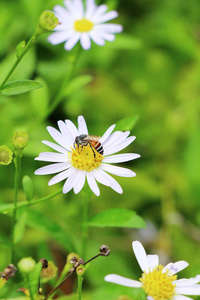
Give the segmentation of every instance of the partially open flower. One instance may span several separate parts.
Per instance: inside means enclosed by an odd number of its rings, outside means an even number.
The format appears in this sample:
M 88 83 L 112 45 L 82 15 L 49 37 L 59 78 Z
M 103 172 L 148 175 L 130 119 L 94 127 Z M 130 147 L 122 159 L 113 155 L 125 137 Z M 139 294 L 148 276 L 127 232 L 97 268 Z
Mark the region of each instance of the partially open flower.
M 136 174 L 132 171 L 128 169 L 111 165 L 113 163 L 117 163 L 129 161 L 140 157 L 140 154 L 131 153 L 111 155 L 122 150 L 135 140 L 135 136 L 129 136 L 130 132 L 128 131 L 124 132 L 120 131 L 112 132 L 115 126 L 114 124 L 106 130 L 102 137 L 88 135 L 88 131 L 86 123 L 83 116 L 78 116 L 78 130 L 76 127 L 70 120 L 58 121 L 59 131 L 51 127 L 46 127 L 52 137 L 57 143 L 57 144 L 47 141 L 42 142 L 58 152 L 46 152 L 40 153 L 36 160 L 43 161 L 52 162 L 54 163 L 39 169 L 35 171 L 35 175 L 58 174 L 49 181 L 49 185 L 55 184 L 63 180 L 66 180 L 63 187 L 63 193 L 68 193 L 72 188 L 76 194 L 80 192 L 84 185 L 86 179 L 91 190 L 98 196 L 100 195 L 100 191 L 96 181 L 110 187 L 118 193 L 124 192 L 118 182 L 107 173 L 124 177 L 134 177 Z
M 54 11 L 60 23 L 55 29 L 56 32 L 52 34 L 47 38 L 49 42 L 55 45 L 60 43 L 65 42 L 65 46 L 64 46 L 66 50 L 71 50 L 79 40 L 83 49 L 88 50 L 91 46 L 91 40 L 97 44 L 97 45 L 102 46 L 105 44 L 105 40 L 109 41 L 113 41 L 115 38 L 115 33 L 120 33 L 122 30 L 122 26 L 117 24 L 103 24 L 117 17 L 118 13 L 115 11 L 106 12 L 107 10 L 107 6 L 103 4 L 99 6 L 96 6 L 94 0 L 86 0 L 86 7 L 85 9 L 82 0 L 65 0 L 64 2 L 65 8 L 59 5 L 54 7 Z
M 132 244 L 134 253 L 139 264 L 143 272 L 141 277 L 138 281 L 126 278 L 118 275 L 112 274 L 106 276 L 105 279 L 106 281 L 129 287 L 138 288 L 143 288 L 147 296 L 147 300 L 191 300 L 191 298 L 182 295 L 200 295 L 200 285 L 196 284 L 200 282 L 200 275 L 197 275 L 196 277 L 188 279 L 178 279 L 176 274 L 188 266 L 188 263 L 185 261 L 179 261 L 175 263 L 170 263 L 167 265 L 165 267 L 159 264 L 159 259 L 157 255 L 147 255 L 141 243 L 135 240 Z

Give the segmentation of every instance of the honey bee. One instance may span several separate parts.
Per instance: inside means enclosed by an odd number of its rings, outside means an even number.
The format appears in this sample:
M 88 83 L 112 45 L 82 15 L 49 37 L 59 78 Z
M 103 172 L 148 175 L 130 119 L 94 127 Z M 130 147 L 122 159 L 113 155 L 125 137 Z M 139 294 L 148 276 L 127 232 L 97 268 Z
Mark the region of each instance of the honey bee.
M 94 157 L 96 157 L 94 149 L 100 154 L 103 155 L 104 152 L 103 147 L 99 141 L 100 137 L 99 136 L 91 135 L 81 134 L 75 138 L 75 143 L 78 147 L 81 146 L 81 149 L 85 146 L 89 145 L 93 151 Z

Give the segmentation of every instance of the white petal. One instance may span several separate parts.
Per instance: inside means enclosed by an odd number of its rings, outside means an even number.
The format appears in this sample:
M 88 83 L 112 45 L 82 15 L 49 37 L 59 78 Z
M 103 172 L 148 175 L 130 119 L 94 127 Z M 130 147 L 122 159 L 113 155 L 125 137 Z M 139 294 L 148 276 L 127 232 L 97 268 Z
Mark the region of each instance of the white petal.
M 105 172 L 103 170 L 99 169 L 96 169 L 92 171 L 92 175 L 94 175 L 94 178 L 99 182 L 102 184 L 110 187 L 117 192 L 121 194 L 122 192 L 123 194 L 123 191 L 121 187 L 117 181 Z
M 105 150 L 109 149 L 109 147 L 115 147 L 115 146 L 120 144 L 122 141 L 126 140 L 126 139 L 130 132 L 129 131 L 125 132 L 120 131 L 116 131 L 110 135 L 106 140 L 107 141 L 102 142 L 103 147 L 104 147 Z
M 95 30 L 92 31 L 91 32 L 90 30 L 89 35 L 93 41 L 95 43 L 100 46 L 104 46 L 105 44 L 105 42 L 103 38 L 99 36 L 99 34 L 95 32 Z
M 104 154 L 104 155 L 108 155 L 113 154 L 120 151 L 125 148 L 135 140 L 135 138 L 136 137 L 132 136 L 130 137 L 129 137 L 118 145 L 109 147 L 109 149 L 105 149 Z
M 114 129 L 116 125 L 116 124 L 112 125 L 106 130 L 106 131 L 100 139 L 100 142 L 103 144 L 107 139 L 110 135 Z
M 115 40 L 115 35 L 111 33 L 104 32 L 99 30 L 98 32 L 99 36 L 103 38 L 103 39 L 111 42 Z
M 106 5 L 102 4 L 103 5 L 98 6 L 94 12 L 92 16 L 91 21 L 95 23 L 98 23 L 98 18 L 101 16 L 107 11 L 108 7 Z
M 70 18 L 71 20 L 71 15 L 69 14 L 65 8 L 59 5 L 55 5 L 57 6 L 54 6 L 54 11 L 59 20 L 59 21 L 68 20 Z
M 86 19 L 90 19 L 92 16 L 96 8 L 96 6 L 94 0 L 86 0 L 86 8 L 85 17 Z
M 69 177 L 66 181 L 63 187 L 63 193 L 65 194 L 71 190 L 74 186 L 75 180 L 76 182 L 76 177 L 78 173 L 78 172 L 79 171 L 74 169 L 74 173 L 70 176 Z
M 150 271 L 152 271 L 155 267 L 159 265 L 159 259 L 158 255 L 147 255 L 147 258 L 149 266 Z
M 142 283 L 141 282 L 126 278 L 119 275 L 112 274 L 108 274 L 110 275 L 105 276 L 104 280 L 108 282 L 109 282 L 125 286 L 129 287 L 133 287 L 137 288 L 142 286 Z
M 200 295 L 200 285 L 196 285 L 192 286 L 180 287 L 175 287 L 175 293 L 179 294 L 190 295 Z
M 100 191 L 95 179 L 94 178 L 91 173 L 90 171 L 88 174 L 87 172 L 87 181 L 90 188 L 96 196 L 99 196 L 100 195 Z
M 140 156 L 139 154 L 131 153 L 124 153 L 126 154 L 121 154 L 115 155 L 104 157 L 103 162 L 110 163 L 117 163 L 124 162 L 139 158 Z
M 200 282 L 200 275 L 195 276 L 197 277 L 187 279 L 183 278 L 185 279 L 181 279 L 174 281 L 175 285 L 180 287 L 181 286 L 192 285 Z
M 42 167 L 38 169 L 34 172 L 34 174 L 39 175 L 41 175 L 54 174 L 62 171 L 65 170 L 71 166 L 71 163 L 70 162 L 67 162 L 63 163 L 58 163 L 47 165 L 49 166 Z
M 68 129 L 70 132 L 73 138 L 74 141 L 75 139 L 75 137 L 80 135 L 79 134 L 79 133 L 76 127 L 73 122 L 69 120 L 65 120 L 66 126 L 67 124 Z
M 91 41 L 88 33 L 85 32 L 81 34 L 80 41 L 81 45 L 84 50 L 87 50 L 91 48 Z
M 145 299 L 149 300 L 153 300 L 155 299 L 151 296 L 147 296 L 147 298 Z
M 70 50 L 73 48 L 80 38 L 81 34 L 79 32 L 75 32 L 73 36 L 69 38 L 69 40 L 65 43 L 64 48 L 69 51 Z
M 64 3 L 69 12 L 74 18 L 78 19 L 82 19 L 83 17 L 83 4 L 81 0 L 77 0 L 71 1 L 67 0 L 69 1 L 64 1 Z
M 71 168 L 67 170 L 60 173 L 53 177 L 52 178 L 48 183 L 49 186 L 53 185 L 63 180 L 72 175 L 75 171 L 75 170 L 72 166 Z
M 185 261 L 177 261 L 179 262 L 168 264 L 163 270 L 164 273 L 166 269 L 168 269 L 170 273 L 170 275 L 174 275 L 175 274 L 186 268 L 189 264 Z
M 43 152 L 39 154 L 39 157 L 37 157 L 34 159 L 40 161 L 55 162 L 67 162 L 68 160 L 68 156 L 63 154 L 51 152 Z
M 68 151 L 64 148 L 54 143 L 44 140 L 43 142 L 42 140 L 42 143 L 61 153 L 66 154 L 67 152 Z
M 123 28 L 121 25 L 117 24 L 98 24 L 100 25 L 96 25 L 95 28 L 95 29 L 100 30 L 105 32 L 114 33 L 118 33 L 122 32 Z
M 86 122 L 83 116 L 79 116 L 78 119 L 78 135 L 84 134 L 88 134 L 88 130 L 87 127 Z
M 181 295 L 175 295 L 174 297 L 173 295 L 173 300 L 194 300 L 192 298 Z
M 63 140 L 64 139 L 68 150 L 71 151 L 71 147 L 73 147 L 74 141 L 74 139 L 65 122 L 61 121 L 58 121 L 58 125 L 61 132 L 63 136 Z
M 56 45 L 68 40 L 73 34 L 73 32 L 69 31 L 70 32 L 64 31 L 57 31 L 59 32 L 55 32 L 48 36 L 47 40 L 51 43 L 51 44 Z
M 133 250 L 139 265 L 143 272 L 144 271 L 149 272 L 149 263 L 146 252 L 144 248 L 140 242 L 138 241 L 134 241 L 132 244 Z
M 107 164 L 101 163 L 101 164 L 100 168 L 107 172 L 111 173 L 111 174 L 123 177 L 132 177 L 136 176 L 136 173 L 129 169 L 120 167 Z
M 113 10 L 114 11 L 110 11 L 102 15 L 95 17 L 95 23 L 101 23 L 106 22 L 115 18 L 119 15 L 118 14 L 117 12 Z
M 55 141 L 63 147 L 66 148 L 68 147 L 68 144 L 63 137 L 63 136 L 59 131 L 54 128 L 50 126 L 48 126 L 47 129 L 49 133 Z
M 80 171 L 77 173 L 76 180 L 74 183 L 74 193 L 77 194 L 81 191 L 85 183 L 85 179 L 86 175 L 85 176 L 85 171 L 78 170 Z

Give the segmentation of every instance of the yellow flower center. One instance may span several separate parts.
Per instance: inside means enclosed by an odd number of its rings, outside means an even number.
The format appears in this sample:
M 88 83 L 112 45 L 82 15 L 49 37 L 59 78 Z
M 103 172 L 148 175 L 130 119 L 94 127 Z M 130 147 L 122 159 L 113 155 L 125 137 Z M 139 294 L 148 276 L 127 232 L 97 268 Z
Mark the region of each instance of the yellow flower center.
M 82 147 L 81 145 L 77 146 L 76 144 L 75 149 L 72 148 L 72 152 L 69 154 L 71 161 L 71 163 L 75 168 L 89 172 L 99 167 L 103 159 L 103 155 L 102 155 L 95 150 L 95 149 L 90 147 L 90 145 L 84 146 Z
M 75 21 L 74 25 L 74 29 L 77 31 L 82 32 L 86 32 L 90 31 L 93 27 L 94 24 L 90 21 L 84 18 L 83 19 Z
M 177 275 L 170 275 L 168 270 L 167 272 L 162 273 L 163 267 L 164 266 L 158 265 L 154 270 L 148 273 L 144 272 L 142 275 L 142 279 L 141 277 L 140 280 L 143 284 L 143 288 L 147 295 L 153 297 L 154 300 L 167 300 L 172 299 L 174 294 L 175 288 L 176 285 L 172 282 L 177 279 Z

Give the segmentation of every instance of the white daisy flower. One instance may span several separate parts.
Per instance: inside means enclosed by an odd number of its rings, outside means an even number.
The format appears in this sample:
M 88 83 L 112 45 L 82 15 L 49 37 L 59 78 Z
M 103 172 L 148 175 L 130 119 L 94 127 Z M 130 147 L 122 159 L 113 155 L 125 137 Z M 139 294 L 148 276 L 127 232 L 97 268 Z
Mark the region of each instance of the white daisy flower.
M 42 161 L 53 162 L 53 164 L 40 168 L 34 172 L 36 175 L 57 174 L 48 182 L 49 186 L 53 185 L 66 179 L 63 188 L 63 193 L 67 193 L 73 188 L 75 194 L 79 193 L 83 187 L 86 179 L 91 190 L 98 196 L 101 195 L 96 181 L 102 184 L 110 187 L 118 193 L 124 192 L 117 181 L 106 172 L 123 177 L 133 177 L 137 175 L 134 172 L 126 168 L 111 165 L 113 163 L 117 163 L 129 161 L 140 157 L 140 154 L 131 153 L 111 155 L 122 150 L 135 140 L 135 136 L 129 136 L 130 132 L 128 131 L 124 132 L 118 131 L 112 132 L 115 126 L 115 125 L 110 126 L 103 135 L 102 137 L 92 136 L 88 135 L 87 125 L 83 116 L 78 116 L 78 129 L 70 120 L 58 121 L 59 131 L 50 126 L 46 128 L 57 144 L 47 141 L 41 141 L 45 144 L 58 152 L 46 152 L 40 153 L 36 160 Z
M 118 13 L 115 10 L 107 12 L 107 6 L 103 4 L 99 6 L 96 6 L 94 0 L 86 0 L 86 7 L 84 8 L 83 0 L 65 0 L 64 2 L 65 8 L 59 5 L 55 6 L 54 9 L 55 14 L 58 19 L 60 24 L 56 26 L 54 30 L 56 32 L 52 34 L 47 38 L 49 42 L 55 45 L 60 43 L 65 42 L 64 48 L 67 50 L 71 50 L 79 40 L 83 49 L 88 50 L 91 46 L 91 40 L 97 44 L 97 45 L 102 46 L 105 44 L 105 40 L 113 42 L 115 38 L 115 33 L 120 33 L 123 29 L 121 25 L 117 24 L 105 24 L 105 22 L 109 21 L 117 17 Z
M 138 281 L 126 278 L 118 275 L 112 274 L 106 276 L 105 279 L 106 281 L 129 287 L 138 288 L 143 288 L 147 296 L 147 300 L 189 300 L 193 299 L 182 295 L 200 295 L 200 285 L 196 284 L 200 282 L 200 275 L 197 275 L 196 277 L 188 279 L 177 279 L 177 275 L 174 275 L 185 268 L 189 265 L 186 261 L 179 261 L 175 263 L 168 263 L 165 267 L 159 264 L 159 259 L 157 255 L 147 255 L 142 245 L 139 241 L 134 241 L 132 244 L 133 250 L 137 260 L 143 272 L 141 277 Z

